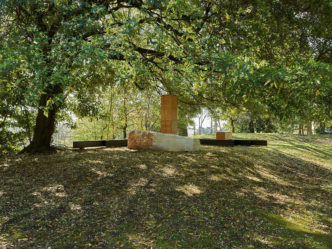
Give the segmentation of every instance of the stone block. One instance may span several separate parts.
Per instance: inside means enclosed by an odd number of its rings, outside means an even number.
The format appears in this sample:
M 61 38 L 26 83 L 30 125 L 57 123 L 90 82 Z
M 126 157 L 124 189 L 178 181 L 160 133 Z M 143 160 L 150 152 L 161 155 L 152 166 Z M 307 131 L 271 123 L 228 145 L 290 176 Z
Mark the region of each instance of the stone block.
M 136 150 L 143 149 L 159 150 L 168 151 L 177 151 L 175 152 L 184 151 L 198 151 L 200 148 L 200 140 L 182 136 L 176 136 L 178 135 L 160 133 L 156 132 L 135 130 L 130 132 L 128 138 L 128 148 L 131 149 L 138 149 Z
M 231 140 L 232 138 L 232 132 L 216 132 L 216 140 Z

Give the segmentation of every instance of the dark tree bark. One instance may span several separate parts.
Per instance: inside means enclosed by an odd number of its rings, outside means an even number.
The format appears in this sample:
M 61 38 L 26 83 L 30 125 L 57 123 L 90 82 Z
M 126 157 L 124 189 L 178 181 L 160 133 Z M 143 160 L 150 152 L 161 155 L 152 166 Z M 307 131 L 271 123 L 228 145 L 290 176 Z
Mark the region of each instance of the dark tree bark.
M 57 111 L 56 108 L 54 108 L 48 111 L 48 115 L 47 118 L 44 114 L 44 111 L 40 108 L 39 108 L 38 113 L 36 120 L 36 125 L 34 130 L 34 134 L 31 142 L 29 146 L 24 149 L 23 152 L 27 152 L 34 153 L 50 151 L 51 147 L 50 148 L 51 140 L 52 136 L 55 130 L 55 119 Z M 43 95 L 40 99 L 39 107 L 43 107 L 47 106 L 46 105 L 47 100 L 47 96 Z
M 55 130 L 56 124 L 56 115 L 59 109 L 58 105 L 54 103 L 47 104 L 48 101 L 58 94 L 63 93 L 62 85 L 58 84 L 54 85 L 49 84 L 45 89 L 44 93 L 40 97 L 38 108 L 38 112 L 32 140 L 28 146 L 21 151 L 24 152 L 34 153 L 51 152 L 51 144 L 52 136 Z M 43 17 L 43 13 L 37 12 L 33 14 L 35 14 L 36 18 L 36 24 L 39 30 L 47 34 L 48 38 L 47 43 L 43 48 L 43 56 L 45 61 L 48 68 L 48 77 L 52 77 L 52 62 L 49 57 L 51 52 L 51 46 L 55 35 L 59 28 L 61 18 L 59 18 L 49 26 L 44 22 Z M 48 108 L 47 115 L 44 114 L 46 106 Z M 54 13 L 52 9 L 50 9 L 50 13 Z
M 304 135 L 303 125 L 301 122 L 299 125 L 299 135 Z
M 210 121 L 210 133 L 213 134 L 213 119 L 211 116 Z
M 123 128 L 123 139 L 127 138 L 127 127 L 126 124 Z
M 325 130 L 326 126 L 325 128 L 325 123 L 320 123 L 319 126 L 319 133 L 321 134 L 325 134 Z
M 51 151 L 51 144 L 52 136 L 55 130 L 56 124 L 56 115 L 59 109 L 57 105 L 53 103 L 48 108 L 47 115 L 46 117 L 43 110 L 47 105 L 47 101 L 56 95 L 62 92 L 61 85 L 56 85 L 53 87 L 49 87 L 45 94 L 40 95 L 38 114 L 36 120 L 36 125 L 34 129 L 33 137 L 31 143 L 27 147 L 22 150 L 22 152 L 36 153 L 40 153 L 47 152 Z
M 232 131 L 232 133 L 235 133 L 235 128 L 234 119 L 232 118 L 230 118 L 230 122 Z
M 307 135 L 312 135 L 313 133 L 312 127 L 312 123 L 310 121 L 307 125 Z
M 255 127 L 253 119 L 250 119 L 249 123 L 249 127 L 247 128 L 249 128 L 249 132 L 251 133 L 255 133 L 255 129 L 254 125 Z

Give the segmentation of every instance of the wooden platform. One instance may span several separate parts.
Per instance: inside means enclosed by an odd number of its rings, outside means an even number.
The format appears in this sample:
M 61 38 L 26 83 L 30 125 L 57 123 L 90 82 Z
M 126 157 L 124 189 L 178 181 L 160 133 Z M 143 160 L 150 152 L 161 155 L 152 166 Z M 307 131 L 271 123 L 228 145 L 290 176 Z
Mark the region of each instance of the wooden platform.
M 234 145 L 251 146 L 267 146 L 267 140 L 234 140 Z
M 126 139 L 121 139 L 117 140 L 101 140 L 83 141 L 73 141 L 73 148 L 77 148 L 94 147 L 99 147 L 103 146 L 110 147 L 127 147 L 128 143 L 128 140 Z
M 225 140 L 207 139 L 200 139 L 201 146 L 202 145 L 223 146 L 267 146 L 267 140 Z
M 222 146 L 267 146 L 267 140 L 227 140 L 205 139 L 200 139 L 200 143 L 201 145 Z M 120 139 L 118 140 L 108 140 L 78 141 L 74 141 L 73 144 L 73 148 L 98 147 L 103 147 L 101 146 L 110 147 L 127 147 L 128 145 L 128 140 L 126 139 Z
M 126 139 L 120 139 L 122 140 L 118 139 L 120 140 L 106 140 L 105 142 L 105 146 L 108 147 L 127 147 L 128 145 L 128 140 Z
M 224 146 L 234 146 L 235 144 L 234 145 L 234 140 L 224 140 L 208 139 L 200 139 L 200 144 L 203 145 L 207 145 Z

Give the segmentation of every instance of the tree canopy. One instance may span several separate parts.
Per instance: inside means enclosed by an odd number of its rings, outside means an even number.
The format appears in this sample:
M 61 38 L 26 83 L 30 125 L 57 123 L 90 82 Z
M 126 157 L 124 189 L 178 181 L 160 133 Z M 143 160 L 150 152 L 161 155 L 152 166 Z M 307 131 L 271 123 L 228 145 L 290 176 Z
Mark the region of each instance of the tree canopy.
M 257 111 L 272 112 L 279 117 L 298 116 L 309 119 L 314 116 L 320 119 L 331 118 L 331 76 L 331 15 L 332 7 L 329 1 L 289 0 L 254 1 L 238 0 L 233 1 L 215 0 L 111 0 L 2 0 L 0 8 L 1 23 L 0 28 L 0 92 L 2 100 L 0 125 L 11 115 L 13 120 L 15 115 L 8 114 L 8 109 L 21 107 L 16 113 L 23 116 L 25 110 L 37 113 L 32 140 L 26 151 L 35 152 L 49 150 L 56 123 L 63 113 L 73 110 L 69 100 L 74 98 L 84 105 L 89 105 L 92 95 L 108 86 L 116 84 L 121 88 L 129 84 L 140 90 L 154 90 L 160 93 L 176 93 L 183 104 L 221 107 L 225 109 L 246 107 Z

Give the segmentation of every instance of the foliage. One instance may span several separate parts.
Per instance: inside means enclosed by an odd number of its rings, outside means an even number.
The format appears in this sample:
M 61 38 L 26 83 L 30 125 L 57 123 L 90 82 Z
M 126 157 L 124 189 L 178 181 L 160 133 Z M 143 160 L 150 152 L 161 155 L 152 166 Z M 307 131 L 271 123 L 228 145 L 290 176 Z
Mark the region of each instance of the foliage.
M 79 118 L 76 123 L 76 129 L 74 129 L 74 136 L 76 140 L 101 139 L 110 139 L 123 137 L 123 132 L 131 129 L 150 130 L 160 131 L 160 97 L 155 91 L 140 91 L 135 87 L 126 82 L 126 86 L 121 87 L 119 82 L 114 85 L 105 89 L 101 92 L 96 93 L 96 91 L 90 94 L 88 98 L 84 98 L 84 103 L 80 100 L 75 102 L 74 98 L 72 104 L 74 112 Z M 92 109 L 96 107 L 100 109 Z M 83 118 L 87 116 L 89 118 Z
M 327 1 L 266 1 L 260 0 L 250 1 L 238 0 L 234 1 L 182 0 L 125 0 L 99 1 L 3 0 L 1 9 L 0 40 L 1 53 L 0 74 L 3 83 L 14 86 L 17 91 L 31 106 L 38 107 L 33 139 L 28 150 L 32 152 L 49 148 L 59 111 L 71 109 L 67 97 L 74 96 L 81 100 L 87 98 L 86 94 L 120 81 L 121 89 L 129 82 L 136 85 L 139 89 L 153 89 L 166 93 L 178 94 L 184 103 L 198 104 L 206 107 L 218 104 L 223 108 L 230 107 L 247 108 L 251 111 L 256 110 L 271 111 L 282 118 L 298 116 L 305 120 L 314 118 L 323 119 L 330 119 L 331 80 L 330 53 L 329 47 L 331 43 L 330 32 L 328 28 L 331 6 Z M 90 105 L 90 110 L 98 110 L 98 106 Z M 313 104 L 314 108 L 307 108 Z
M 19 149 L 32 139 L 33 125 L 36 113 L 36 109 L 32 106 L 27 103 L 19 94 L 20 93 L 14 94 L 16 90 L 14 84 L 6 84 L 0 80 L 0 98 L 1 100 L 0 105 L 0 154 L 8 152 Z
M 128 131 L 136 129 L 145 130 L 160 131 L 160 96 L 155 90 L 151 89 L 140 90 L 132 84 L 127 83 L 124 87 L 119 81 L 113 85 L 100 91 L 95 91 L 85 95 L 84 99 L 76 98 L 71 99 L 71 108 L 79 118 L 76 122 L 75 129 L 73 130 L 74 140 L 88 140 L 124 138 L 124 130 Z M 179 101 L 178 110 L 178 125 L 179 135 L 187 136 L 187 127 L 192 123 L 191 119 L 199 110 L 198 106 L 189 105 Z

